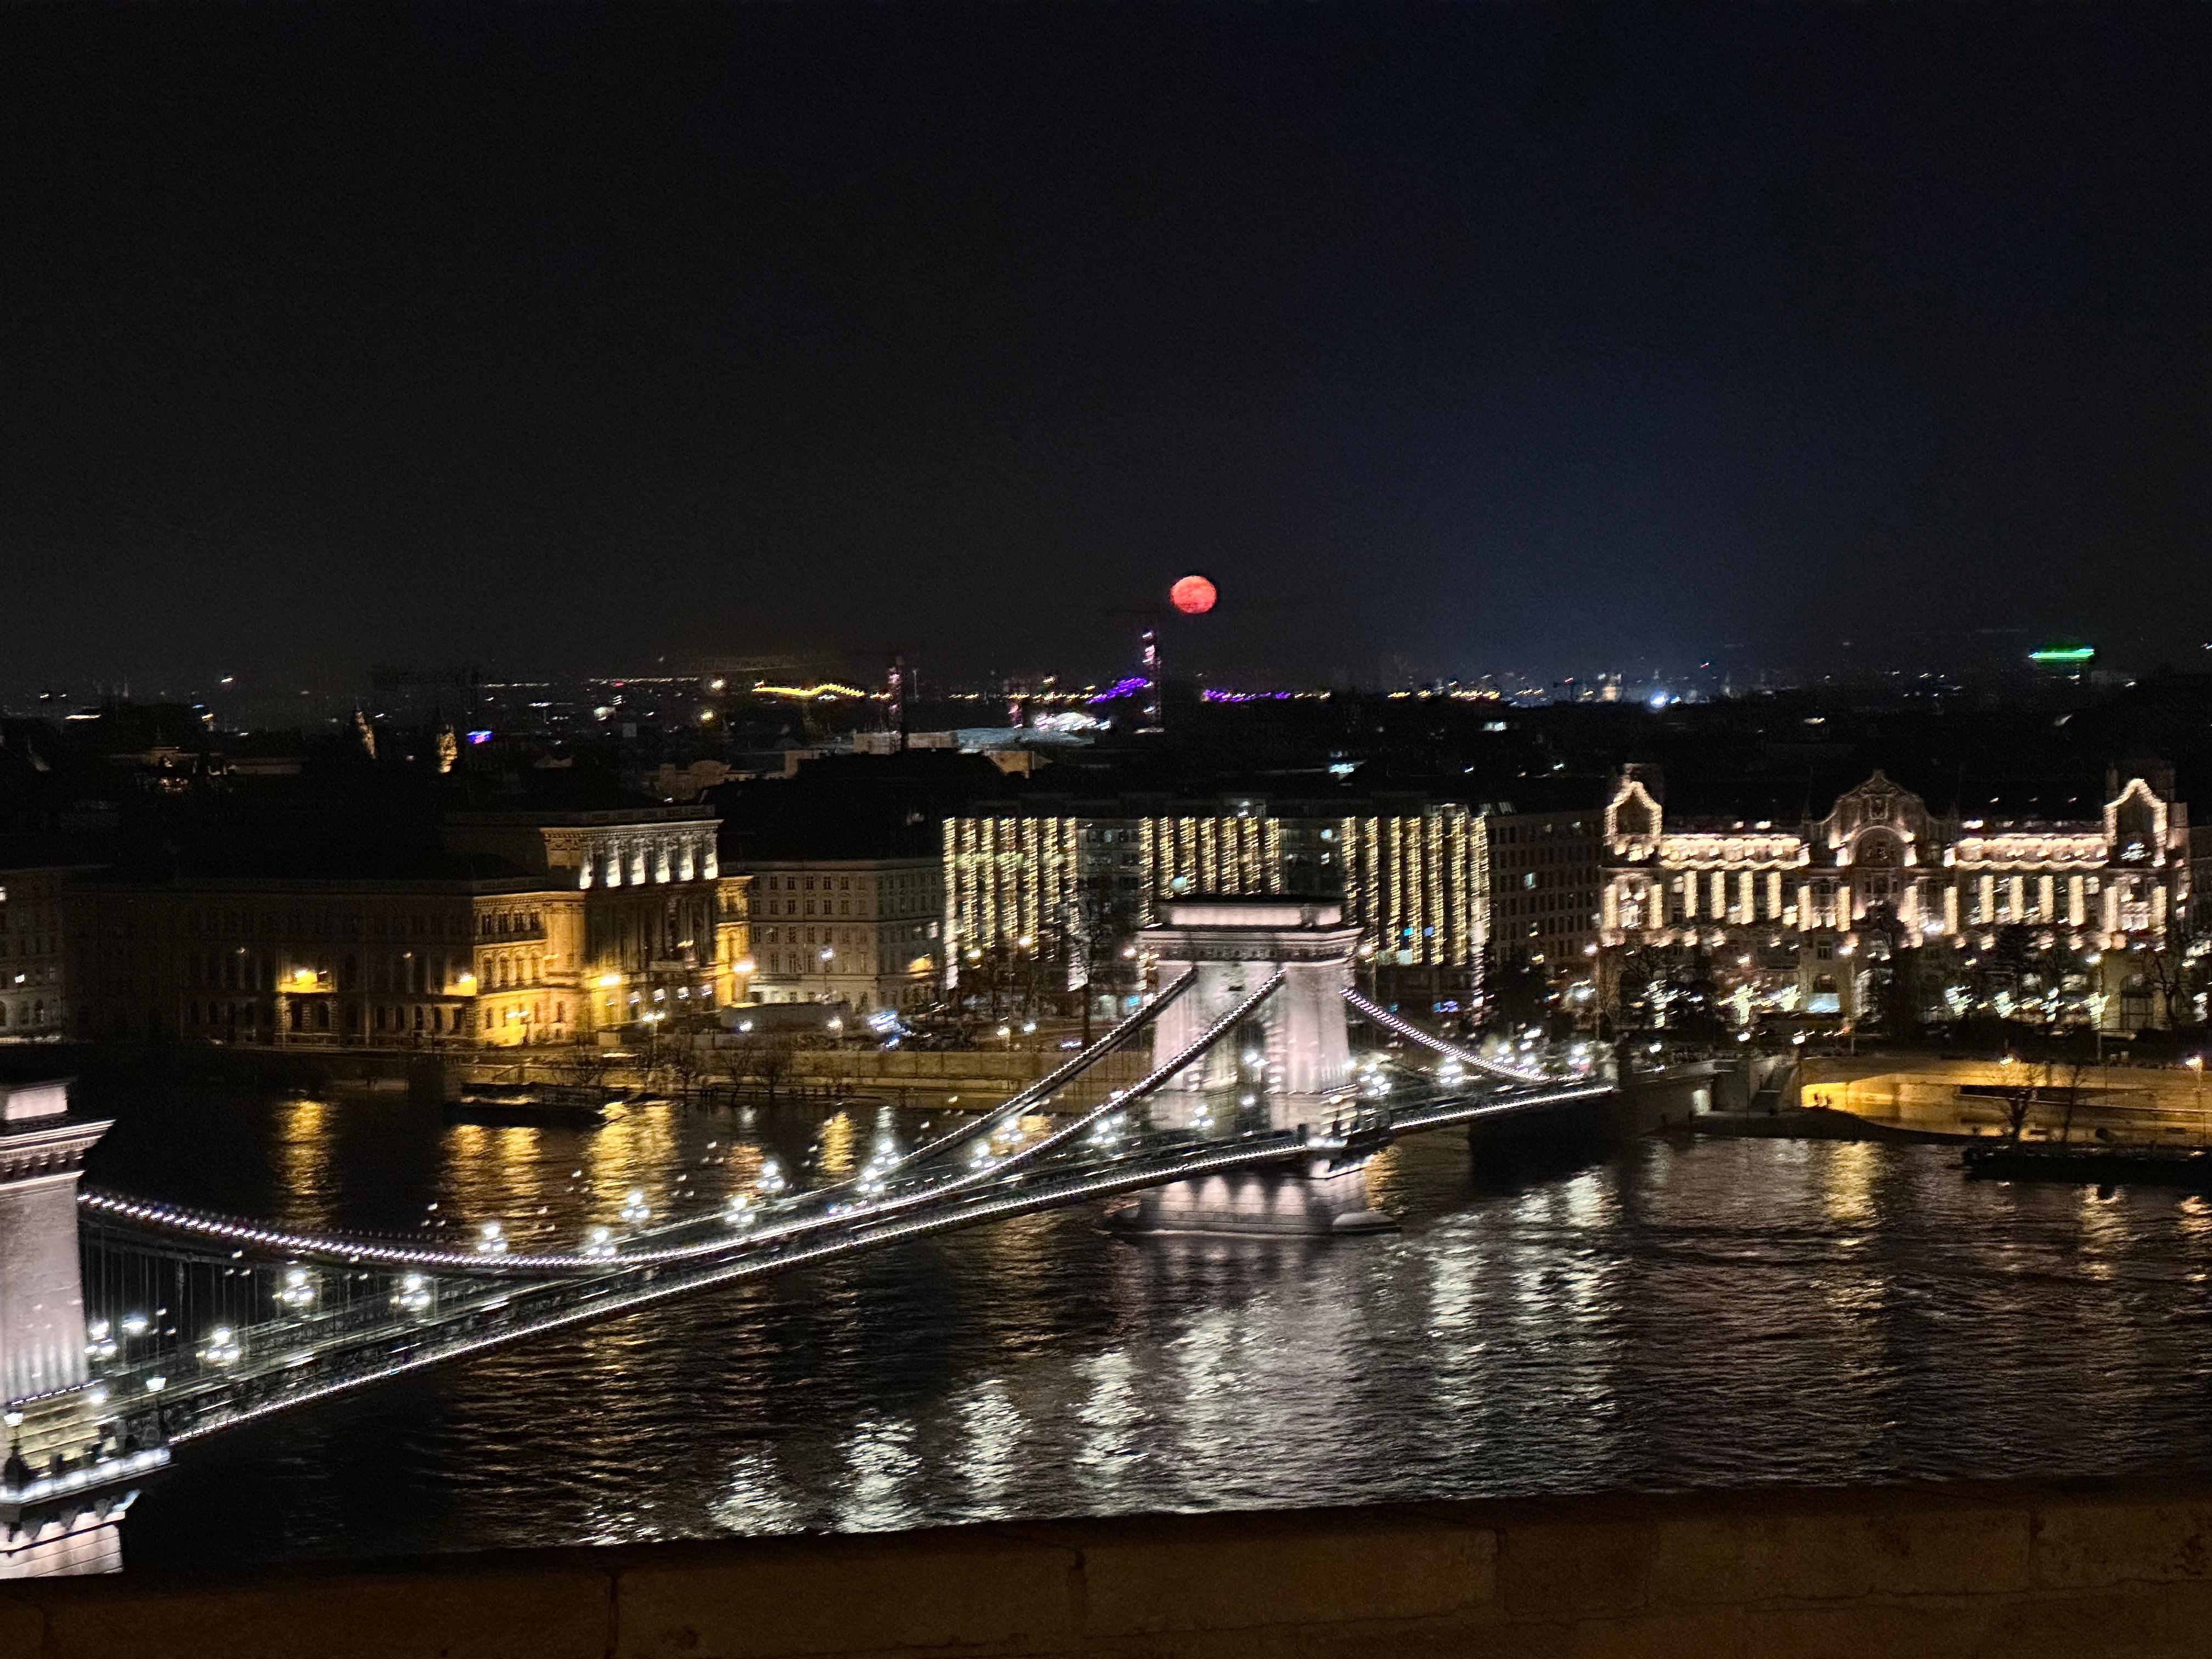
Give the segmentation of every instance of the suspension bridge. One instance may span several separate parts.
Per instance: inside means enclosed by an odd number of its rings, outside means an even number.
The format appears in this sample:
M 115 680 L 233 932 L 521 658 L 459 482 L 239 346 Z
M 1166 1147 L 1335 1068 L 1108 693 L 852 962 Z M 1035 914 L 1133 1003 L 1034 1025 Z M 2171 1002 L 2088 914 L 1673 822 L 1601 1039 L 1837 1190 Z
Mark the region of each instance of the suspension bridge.
M 0 1479 L 0 1572 L 85 1569 L 86 1539 L 112 1527 L 141 1482 L 192 1441 L 345 1391 L 558 1329 L 925 1235 L 1062 1206 L 1134 1196 L 1121 1221 L 1145 1231 L 1334 1233 L 1388 1224 L 1365 1208 L 1364 1165 L 1397 1137 L 1498 1117 L 1554 1111 L 1602 1099 L 1613 1085 L 1492 1059 L 1442 1041 L 1359 994 L 1352 980 L 1358 936 L 1333 902 L 1202 899 L 1173 902 L 1146 941 L 1161 966 L 1160 993 L 1088 1048 L 1006 1102 L 908 1151 L 884 1146 L 850 1178 L 793 1193 L 773 1175 L 713 1211 L 592 1232 L 573 1249 L 521 1249 L 493 1221 L 460 1249 L 403 1237 L 304 1231 L 81 1184 L 82 1161 L 106 1125 L 75 1117 L 58 1087 L 11 1092 L 0 1130 L 0 1370 L 10 1447 Z M 1347 1014 L 1434 1056 L 1433 1071 L 1352 1050 Z M 1109 1087 L 1100 1061 L 1149 1042 L 1151 1066 L 1135 1084 Z M 24 1565 L 41 1553 L 69 1567 Z

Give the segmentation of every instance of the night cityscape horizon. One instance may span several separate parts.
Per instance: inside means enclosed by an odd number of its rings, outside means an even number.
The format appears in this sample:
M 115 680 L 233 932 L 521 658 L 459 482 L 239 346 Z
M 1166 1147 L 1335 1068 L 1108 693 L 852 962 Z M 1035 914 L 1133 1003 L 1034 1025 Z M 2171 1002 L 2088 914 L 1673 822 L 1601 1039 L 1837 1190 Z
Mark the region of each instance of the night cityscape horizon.
M 748 1659 L 1399 1654 L 1953 1656 L 2201 1654 L 2212 1558 L 2212 10 L 2203 7 L 456 4 L 12 6 L 0 11 L 0 1654 L 459 1659 L 521 1653 Z

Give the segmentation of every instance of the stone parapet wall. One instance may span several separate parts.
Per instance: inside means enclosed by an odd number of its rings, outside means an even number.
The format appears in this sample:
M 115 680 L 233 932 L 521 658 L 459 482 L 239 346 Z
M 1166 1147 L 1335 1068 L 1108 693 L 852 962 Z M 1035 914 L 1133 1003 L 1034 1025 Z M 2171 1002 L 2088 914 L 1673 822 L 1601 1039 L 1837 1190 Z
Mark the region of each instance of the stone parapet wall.
M 265 1573 L 38 1581 L 0 1587 L 0 1654 L 49 1659 L 222 1654 L 233 1659 L 784 1659 L 784 1656 L 1015 1655 L 1394 1659 L 1412 1656 L 1698 1656 L 1698 1659 L 2201 1654 L 2212 1649 L 2212 1482 L 2157 1486 L 2005 1483 L 1397 1505 L 1240 1515 L 991 1525 L 902 1534 L 514 1553 Z

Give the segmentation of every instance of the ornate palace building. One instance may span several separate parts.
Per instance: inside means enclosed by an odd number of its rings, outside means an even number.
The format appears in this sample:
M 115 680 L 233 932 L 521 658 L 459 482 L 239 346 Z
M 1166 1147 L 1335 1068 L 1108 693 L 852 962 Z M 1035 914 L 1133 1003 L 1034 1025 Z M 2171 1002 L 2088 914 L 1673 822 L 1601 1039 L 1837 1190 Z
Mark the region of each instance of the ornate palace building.
M 1921 1022 L 1984 1014 L 2128 1030 L 2203 1018 L 2179 969 L 2191 892 L 2189 822 L 2164 768 L 2108 773 L 2100 811 L 2094 794 L 2016 796 L 1984 792 L 1939 811 L 1877 770 L 1815 820 L 1671 811 L 1656 769 L 1626 768 L 1604 814 L 1601 997 L 1608 1009 L 1659 1025 L 1690 986 L 1736 1026 L 1803 1019 L 1848 1026 L 1879 1015 Z

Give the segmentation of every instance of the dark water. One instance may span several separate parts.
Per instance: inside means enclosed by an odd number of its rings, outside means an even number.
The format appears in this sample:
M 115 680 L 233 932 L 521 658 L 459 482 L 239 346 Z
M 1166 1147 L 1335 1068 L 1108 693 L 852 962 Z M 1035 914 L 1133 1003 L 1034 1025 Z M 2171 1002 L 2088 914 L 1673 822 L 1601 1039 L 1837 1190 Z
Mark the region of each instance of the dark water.
M 1650 1487 L 2212 1467 L 2212 1205 L 2169 1195 L 1966 1184 L 1941 1149 L 1771 1141 L 1644 1143 L 1604 1166 L 1504 1190 L 1475 1181 L 1463 1139 L 1447 1133 L 1405 1145 L 1376 1164 L 1370 1183 L 1402 1232 L 1314 1244 L 1115 1239 L 1088 1212 L 1066 1212 L 940 1237 L 542 1340 L 192 1444 L 131 1514 L 125 1552 L 139 1566 L 805 1529 L 872 1529 L 973 1519 Z M 106 1183 L 313 1224 L 413 1227 L 428 1214 L 540 1224 L 570 1240 L 641 1187 L 654 1205 L 710 1203 L 772 1143 L 789 1164 L 824 1130 L 820 1112 L 787 1110 L 745 1131 L 729 1115 L 649 1111 L 593 1133 L 449 1127 L 388 1099 L 315 1103 L 143 1095 L 100 1102 L 125 1116 L 94 1163 Z M 831 1161 L 865 1152 L 874 1120 L 865 1112 L 827 1126 Z

